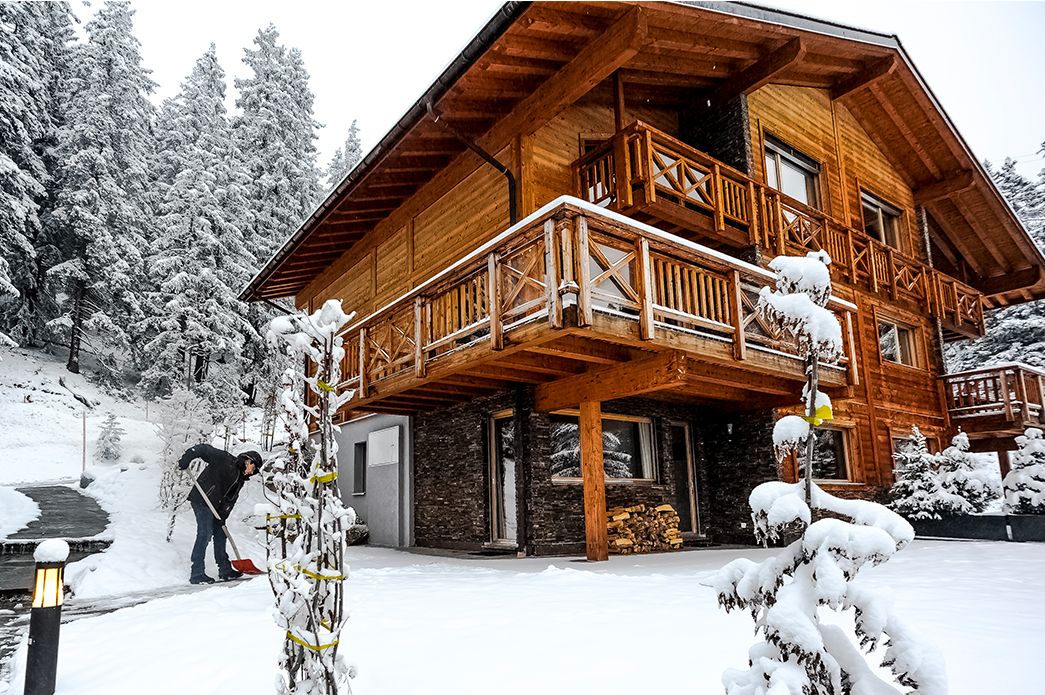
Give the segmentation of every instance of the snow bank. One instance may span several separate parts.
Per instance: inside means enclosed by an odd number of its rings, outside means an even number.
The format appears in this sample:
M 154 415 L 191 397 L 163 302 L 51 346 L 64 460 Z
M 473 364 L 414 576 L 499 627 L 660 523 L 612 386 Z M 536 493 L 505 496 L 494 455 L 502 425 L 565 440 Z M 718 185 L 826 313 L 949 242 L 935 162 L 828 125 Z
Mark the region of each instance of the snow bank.
M 39 518 L 40 512 L 38 504 L 28 496 L 10 487 L 0 487 L 0 540 L 24 528 L 31 522 Z

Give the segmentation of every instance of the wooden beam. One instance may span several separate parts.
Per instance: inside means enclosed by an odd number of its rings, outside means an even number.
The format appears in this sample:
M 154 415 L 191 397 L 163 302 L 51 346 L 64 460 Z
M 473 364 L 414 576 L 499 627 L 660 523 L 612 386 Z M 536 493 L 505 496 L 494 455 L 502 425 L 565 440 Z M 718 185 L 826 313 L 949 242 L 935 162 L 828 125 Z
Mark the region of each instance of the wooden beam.
M 971 188 L 975 180 L 973 170 L 962 169 L 942 179 L 918 188 L 914 192 L 915 205 L 923 205 L 944 198 L 948 197 Z
M 624 84 L 623 77 L 619 69 L 614 72 L 613 79 L 613 85 L 614 91 L 613 96 L 615 132 L 622 131 L 626 123 L 626 114 Z
M 585 400 L 580 405 L 579 431 L 585 524 L 586 548 L 587 561 L 608 561 L 608 543 L 603 455 L 603 441 L 601 405 L 598 401 Z
M 919 141 L 917 137 L 907 124 L 906 120 L 894 107 L 888 96 L 881 92 L 877 84 L 873 82 L 869 84 L 869 89 L 876 103 L 885 113 L 889 122 L 893 125 L 918 159 L 934 178 L 941 178 L 941 172 L 934 159 L 925 149 Z M 882 151 L 890 151 L 887 147 Z
M 708 97 L 708 102 L 713 105 L 723 103 L 742 94 L 748 94 L 767 84 L 776 76 L 804 58 L 806 49 L 800 37 L 796 37 L 764 56 L 716 89 Z
M 975 284 L 976 288 L 985 294 L 990 295 L 1017 290 L 1035 285 L 1041 279 L 1041 267 L 1033 266 L 1021 270 L 1009 272 L 1002 276 L 989 278 Z
M 831 90 L 831 100 L 837 100 L 869 84 L 895 72 L 899 62 L 891 55 L 865 65 L 860 71 L 837 84 Z
M 679 387 L 685 384 L 688 360 L 681 352 L 669 351 L 643 359 L 593 370 L 540 385 L 536 388 L 534 410 L 548 412 L 576 405 L 586 400 L 602 401 Z
M 572 335 L 543 345 L 527 347 L 527 351 L 538 353 L 559 356 L 569 359 L 598 364 L 617 364 L 634 358 L 637 351 L 629 348 L 595 340 L 587 340 L 578 336 Z

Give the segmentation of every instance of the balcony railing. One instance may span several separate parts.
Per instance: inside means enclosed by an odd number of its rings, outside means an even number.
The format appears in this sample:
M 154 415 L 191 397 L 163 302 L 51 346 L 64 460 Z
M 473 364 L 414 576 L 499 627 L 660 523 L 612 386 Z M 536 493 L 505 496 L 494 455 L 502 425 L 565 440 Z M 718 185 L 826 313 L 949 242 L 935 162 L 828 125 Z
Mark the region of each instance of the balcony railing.
M 832 272 L 838 280 L 923 307 L 959 333 L 984 335 L 982 294 L 954 278 L 933 269 L 891 247 L 757 181 L 662 132 L 642 122 L 634 122 L 573 164 L 576 194 L 587 202 L 630 215 L 664 200 L 707 217 L 717 233 L 745 234 L 749 243 L 773 255 L 792 255 L 824 249 L 832 256 Z
M 947 375 L 941 377 L 947 407 L 952 421 L 969 431 L 975 432 L 1012 428 L 1021 429 L 1028 426 L 1045 424 L 1045 371 L 1019 364 L 1010 364 Z
M 794 343 L 765 324 L 755 310 L 759 289 L 774 280 L 768 271 L 632 220 L 587 205 L 576 199 L 563 196 L 402 297 L 349 327 L 345 332 L 346 356 L 342 367 L 346 385 L 358 387 L 356 401 L 392 392 L 465 366 L 480 351 L 490 355 L 529 338 L 537 326 L 550 330 L 584 328 L 594 339 L 662 343 L 673 349 L 703 350 L 708 358 L 745 361 L 749 370 L 771 372 L 801 381 L 804 371 Z M 857 383 L 852 337 L 851 304 L 833 299 L 831 306 L 842 323 L 847 357 L 825 368 L 825 384 L 836 387 Z

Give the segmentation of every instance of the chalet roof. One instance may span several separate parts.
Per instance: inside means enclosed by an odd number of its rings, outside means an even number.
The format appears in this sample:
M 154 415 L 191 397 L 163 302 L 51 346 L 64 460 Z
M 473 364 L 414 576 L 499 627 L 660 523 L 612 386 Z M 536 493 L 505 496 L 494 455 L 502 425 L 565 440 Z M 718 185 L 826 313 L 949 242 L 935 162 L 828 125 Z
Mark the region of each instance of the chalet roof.
M 1045 297 L 1044 259 L 918 72 L 897 37 L 744 3 L 706 2 L 511 2 L 504 4 L 400 120 L 309 216 L 243 291 L 242 298 L 252 300 L 294 296 L 320 280 L 339 257 L 383 219 L 410 211 L 410 198 L 426 184 L 460 165 L 474 166 L 475 154 L 432 118 L 429 105 L 459 132 L 497 153 L 517 132 L 532 132 L 554 115 L 554 110 L 592 90 L 608 88 L 606 79 L 619 67 L 629 97 L 663 106 L 691 104 L 695 93 L 712 95 L 733 89 L 750 91 L 767 82 L 827 89 L 845 105 L 915 191 L 916 200 L 931 214 L 930 233 L 934 247 L 953 267 L 971 270 L 970 284 L 984 292 L 995 306 Z

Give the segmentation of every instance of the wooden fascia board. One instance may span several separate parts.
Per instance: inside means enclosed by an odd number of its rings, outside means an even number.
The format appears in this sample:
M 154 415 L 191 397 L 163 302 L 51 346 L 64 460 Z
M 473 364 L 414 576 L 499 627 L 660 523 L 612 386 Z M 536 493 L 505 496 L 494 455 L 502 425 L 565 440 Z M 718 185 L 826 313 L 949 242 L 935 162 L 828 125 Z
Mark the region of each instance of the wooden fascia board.
M 804 58 L 806 48 L 800 37 L 796 37 L 769 53 L 713 91 L 707 99 L 710 104 L 723 103 L 742 94 L 748 94 L 769 83 L 773 78 Z
M 549 412 L 568 407 L 574 407 L 585 401 L 603 401 L 682 386 L 686 384 L 687 359 L 682 352 L 668 351 L 654 356 L 617 365 L 590 370 L 584 373 L 539 385 L 535 393 L 535 411 Z
M 891 55 L 868 64 L 856 74 L 842 81 L 831 90 L 831 100 L 837 100 L 863 87 L 896 71 L 899 62 L 895 56 Z
M 968 189 L 973 185 L 975 178 L 973 170 L 963 169 L 945 178 L 918 188 L 913 192 L 916 205 L 923 205 L 950 196 Z
M 1001 276 L 986 279 L 976 284 L 977 288 L 987 296 L 995 295 L 1033 287 L 1042 279 L 1042 269 L 1036 265 L 1022 270 L 1008 272 Z

